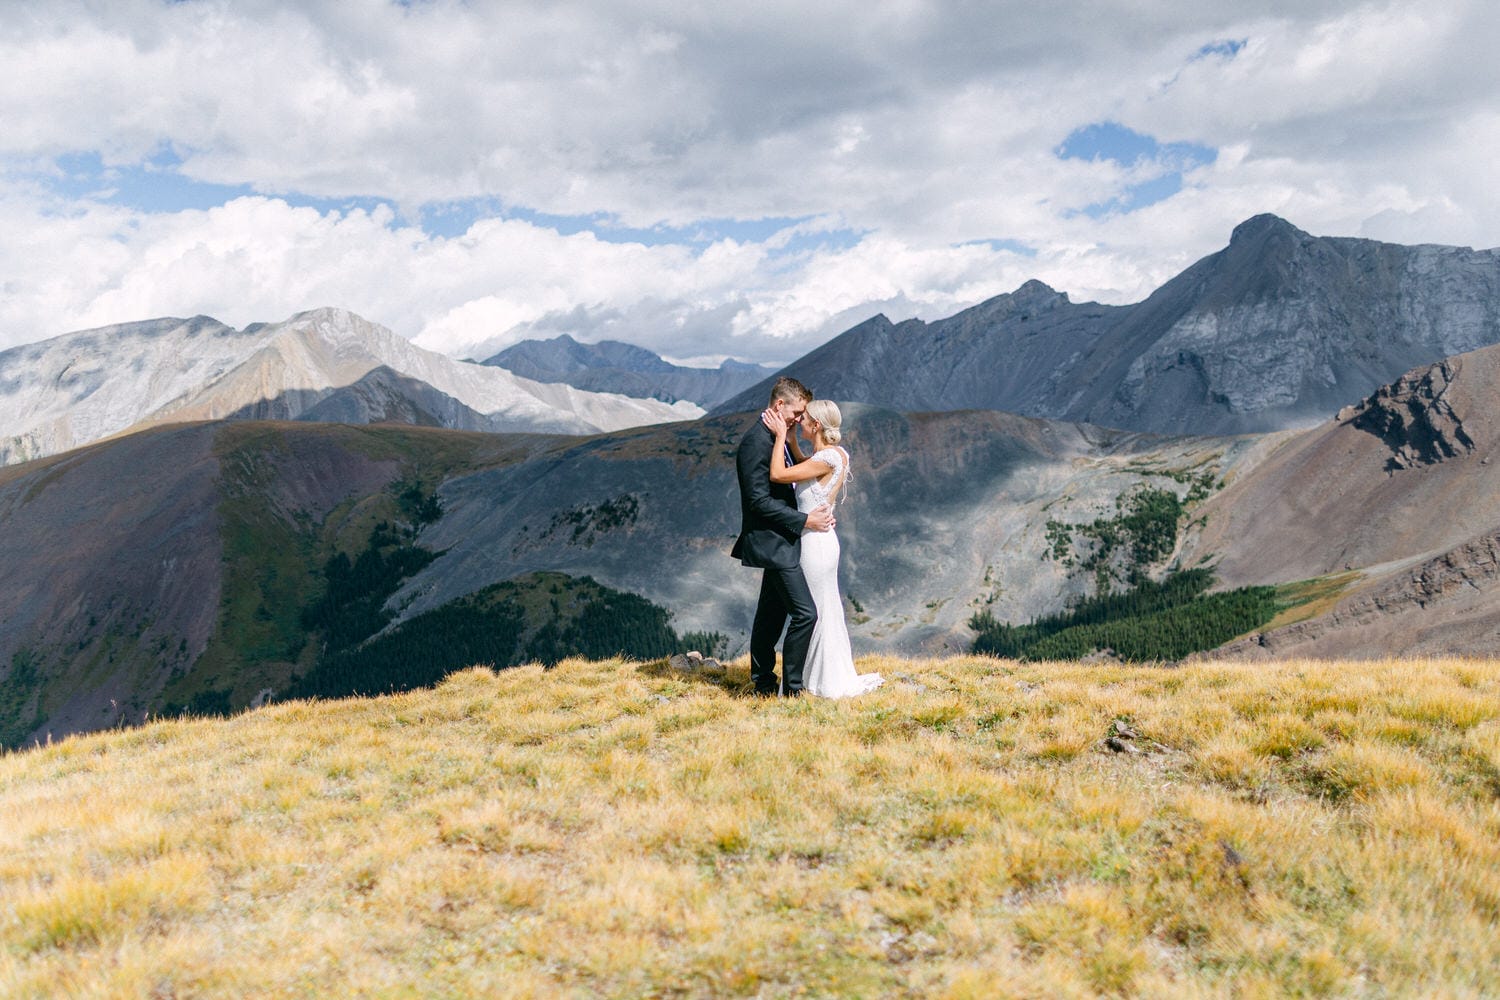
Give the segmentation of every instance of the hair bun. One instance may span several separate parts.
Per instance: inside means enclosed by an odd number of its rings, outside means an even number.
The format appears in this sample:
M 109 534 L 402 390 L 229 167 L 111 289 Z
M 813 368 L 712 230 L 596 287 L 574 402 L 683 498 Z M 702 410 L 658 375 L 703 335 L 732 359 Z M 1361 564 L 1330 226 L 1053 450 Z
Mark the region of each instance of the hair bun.
M 841 439 L 841 430 L 837 427 L 833 427 L 823 426 L 822 431 L 825 440 L 830 444 L 838 444 Z

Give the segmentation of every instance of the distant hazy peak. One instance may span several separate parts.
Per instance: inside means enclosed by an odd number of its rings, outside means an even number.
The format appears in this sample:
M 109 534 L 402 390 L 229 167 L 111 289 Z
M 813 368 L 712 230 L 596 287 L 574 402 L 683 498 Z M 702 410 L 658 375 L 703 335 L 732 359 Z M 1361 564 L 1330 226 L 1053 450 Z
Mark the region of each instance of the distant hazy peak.
M 765 376 L 772 368 L 726 360 L 715 369 L 675 365 L 646 348 L 620 341 L 605 340 L 594 343 L 581 343 L 564 333 L 549 340 L 523 340 L 482 361 L 483 365 L 505 369 L 522 377 L 545 383 L 562 383 L 585 389 L 667 401 L 691 401 L 700 405 L 712 405 Z
M 345 308 L 333 306 L 322 306 L 311 309 L 300 311 L 292 316 L 281 325 L 285 326 L 301 323 L 312 323 L 323 322 L 344 325 L 354 322 L 371 323 L 357 314 Z
M 0 466 L 42 457 L 144 424 L 232 418 L 302 420 L 322 402 L 338 421 L 409 420 L 482 431 L 588 433 L 673 420 L 691 419 L 703 413 L 698 405 L 537 383 L 501 370 L 464 364 L 418 347 L 386 328 L 339 307 L 301 311 L 282 323 L 254 324 L 239 332 L 209 317 L 155 319 L 74 333 L 0 352 L 0 429 Z

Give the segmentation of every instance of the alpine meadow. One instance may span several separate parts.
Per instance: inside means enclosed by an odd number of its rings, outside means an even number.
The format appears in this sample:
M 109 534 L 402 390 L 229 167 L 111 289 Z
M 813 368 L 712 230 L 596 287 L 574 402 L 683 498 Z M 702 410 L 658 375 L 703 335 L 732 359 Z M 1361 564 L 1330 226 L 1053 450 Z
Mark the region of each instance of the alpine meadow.
M 1327 0 L 661 2 L 625 0 L 59 0 L 0 5 L 0 516 L 0 1000 L 592 1000 L 1489 1000 L 1500 997 L 1500 184 L 1500 2 Z
M 745 664 L 681 673 L 665 661 L 565 660 L 554 668 L 468 669 L 427 690 L 379 698 L 279 703 L 226 720 L 180 719 L 72 739 L 0 758 L 1 991 L 7 996 L 839 996 L 1010 997 L 1111 996 L 1488 996 L 1500 991 L 1492 934 L 1500 911 L 1500 665 L 1471 659 L 1190 665 L 1175 668 L 866 656 L 859 668 L 886 673 L 887 686 L 858 700 L 770 703 L 748 698 Z

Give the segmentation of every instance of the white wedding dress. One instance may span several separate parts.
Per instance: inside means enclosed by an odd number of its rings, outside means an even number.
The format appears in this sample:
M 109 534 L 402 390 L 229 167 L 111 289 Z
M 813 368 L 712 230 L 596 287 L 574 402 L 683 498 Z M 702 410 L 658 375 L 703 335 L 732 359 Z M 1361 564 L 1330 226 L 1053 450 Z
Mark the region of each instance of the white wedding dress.
M 801 537 L 801 566 L 819 615 L 811 639 L 803 673 L 804 690 L 810 694 L 833 698 L 854 696 L 872 691 L 884 682 L 880 674 L 856 674 L 838 583 L 840 548 L 836 530 L 805 532 Z M 840 448 L 826 448 L 810 456 L 829 464 L 834 470 L 826 485 L 816 478 L 795 483 L 798 511 L 808 512 L 825 503 L 831 503 L 846 476 L 847 454 Z

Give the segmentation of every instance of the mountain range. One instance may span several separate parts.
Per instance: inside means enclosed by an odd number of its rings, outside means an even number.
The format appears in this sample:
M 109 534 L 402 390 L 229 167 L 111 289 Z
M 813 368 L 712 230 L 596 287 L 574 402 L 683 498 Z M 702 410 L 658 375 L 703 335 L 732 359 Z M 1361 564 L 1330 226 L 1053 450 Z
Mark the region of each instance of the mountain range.
M 247 421 L 162 426 L 0 471 L 0 723 L 13 741 L 133 721 L 211 691 L 225 707 L 239 708 L 287 689 L 314 661 L 305 616 L 322 595 L 324 562 L 340 551 L 353 558 L 402 515 L 400 498 L 420 483 L 440 514 L 412 529 L 424 555 L 385 600 L 393 629 L 493 585 L 544 569 L 590 578 L 674 610 L 678 627 L 722 634 L 721 656 L 743 651 L 759 578 L 727 557 L 738 524 L 733 451 L 753 415 L 740 414 L 587 436 L 480 434 L 429 428 Z M 980 410 L 909 415 L 851 403 L 846 441 L 856 463 L 849 504 L 841 512 L 842 578 L 855 650 L 927 654 L 967 650 L 976 611 L 1023 623 L 1094 591 L 1098 576 L 1059 554 L 1058 528 L 1123 523 L 1120 512 L 1145 490 L 1167 491 L 1185 502 L 1182 528 L 1147 569 L 1212 565 L 1224 586 L 1305 581 L 1320 598 L 1231 646 L 1245 656 L 1500 652 L 1500 512 L 1495 502 L 1500 428 L 1488 411 L 1500 350 L 1495 346 L 1419 369 L 1317 427 L 1262 435 L 1167 438 Z
M 317 309 L 276 324 L 255 324 L 238 331 L 209 317 L 156 319 L 78 332 L 0 352 L 0 465 L 41 457 L 136 428 L 195 420 L 240 419 L 318 420 L 357 423 L 388 421 L 492 432 L 524 431 L 586 433 L 698 416 L 704 411 L 690 402 L 667 403 L 531 381 L 497 368 L 462 362 L 419 348 L 387 329 L 342 309 Z
M 340 387 L 298 390 L 287 376 L 296 345 L 335 356 L 341 330 L 362 359 L 374 324 L 325 310 L 283 323 L 264 351 L 268 327 L 234 331 L 208 320 L 123 330 L 132 362 L 109 364 L 106 331 L 95 331 L 79 370 L 2 368 L 4 392 L 50 405 L 54 425 L 95 443 L 0 469 L 0 734 L 8 743 L 128 722 L 203 698 L 236 709 L 286 690 L 318 661 L 320 639 L 306 625 L 333 585 L 333 564 L 393 566 L 371 627 L 393 631 L 494 585 L 546 570 L 592 579 L 673 610 L 678 628 L 720 633 L 723 656 L 743 651 L 759 578 L 726 555 L 739 522 L 732 454 L 765 399 L 754 388 L 747 411 L 580 434 L 537 404 L 525 433 L 408 425 L 449 421 L 416 391 L 425 385 L 485 417 L 486 398 L 435 368 L 375 366 Z M 1165 435 L 983 409 L 920 411 L 843 400 L 847 446 L 855 457 L 848 506 L 841 510 L 842 579 L 855 651 L 935 653 L 968 649 L 976 612 L 1022 624 L 1097 591 L 1109 573 L 1211 567 L 1223 588 L 1272 583 L 1301 603 L 1213 654 L 1347 656 L 1500 652 L 1499 424 L 1492 414 L 1500 345 L 1428 356 L 1357 395 L 1313 399 L 1300 364 L 1255 366 L 1262 389 L 1238 399 L 1280 398 L 1280 406 L 1233 411 L 1198 396 L 1192 380 L 1151 382 L 1205 422 L 1236 411 L 1277 425 L 1260 433 Z M 1346 317 L 1350 328 L 1310 336 L 1309 356 L 1334 358 L 1332 344 L 1370 343 L 1342 372 L 1479 339 L 1491 332 L 1493 305 L 1479 301 L 1488 253 L 1335 240 L 1327 253 L 1265 216 L 1239 227 L 1229 249 L 1188 269 L 1196 296 L 1157 293 L 1157 313 L 1227 330 L 1257 294 L 1291 309 L 1261 316 Z M 1035 283 L 945 322 L 901 325 L 907 348 L 904 382 L 959 385 L 981 346 L 1033 323 L 1062 359 L 1087 356 L 1099 372 L 1133 371 L 1122 346 L 1068 344 L 1065 317 L 1108 317 L 1115 332 L 1149 329 L 1130 307 L 1074 306 Z M 1146 497 L 1168 497 L 1166 532 L 1134 567 L 1091 564 L 1088 546 L 1127 531 Z M 1388 303 L 1339 304 L 1352 290 L 1311 266 L 1336 250 L 1349 260 L 1384 261 L 1370 289 L 1407 288 Z M 1406 318 L 1390 344 L 1352 329 L 1375 315 Z M 495 368 L 449 362 L 487 387 L 523 381 Z M 561 399 L 618 404 L 569 386 L 543 386 Z M 1278 328 L 1228 344 L 1283 344 Z M 64 360 L 51 341 L 34 355 L 54 367 Z M 990 375 L 1019 391 L 1023 381 L 1003 366 Z M 1156 357 L 1142 333 L 1134 358 Z M 1167 412 L 1168 397 L 1135 412 Z M 856 369 L 873 386 L 877 367 Z
M 1165 434 L 1261 432 L 1316 423 L 1418 365 L 1500 341 L 1500 251 L 1428 245 L 1403 246 L 1362 239 L 1313 237 L 1274 215 L 1260 215 L 1237 226 L 1226 248 L 1195 263 L 1140 303 L 1127 306 L 1077 304 L 1037 280 L 943 320 L 893 322 L 879 314 L 817 348 L 784 369 L 830 399 L 863 401 L 904 411 L 988 409 Z M 770 382 L 763 382 L 711 409 L 716 414 L 762 407 Z
M 708 409 L 775 373 L 776 367 L 750 364 L 728 358 L 715 370 L 674 365 L 647 349 L 618 341 L 606 340 L 591 344 L 581 343 L 565 333 L 549 340 L 525 340 L 486 359 L 483 364 L 502 367 L 524 378 L 546 383 L 566 383 L 581 389 L 674 402 L 685 399 Z
M 155 427 L 0 471 L 0 727 L 14 740 L 131 722 L 212 691 L 236 709 L 266 692 L 284 691 L 316 658 L 303 622 L 324 591 L 324 565 L 340 551 L 353 563 L 389 525 L 412 524 L 399 499 L 414 484 L 433 494 L 441 516 L 415 530 L 414 542 L 434 557 L 406 577 L 385 604 L 399 624 L 499 582 L 546 568 L 636 593 L 674 611 L 678 628 L 720 632 L 728 655 L 743 648 L 760 576 L 727 557 L 739 517 L 732 454 L 748 420 L 740 414 L 588 436 L 491 434 L 391 425 L 361 427 L 310 422 L 213 421 Z M 992 413 L 907 414 L 851 405 L 847 445 L 860 459 L 841 526 L 849 597 L 864 609 L 851 619 L 860 649 L 964 649 L 965 618 L 998 589 L 999 607 L 1023 615 L 1085 589 L 1059 566 L 1037 559 L 1046 519 L 1065 510 L 1105 508 L 1144 477 L 1133 468 L 1141 462 L 1193 468 L 1222 448 Z

